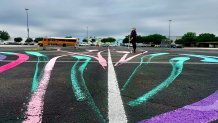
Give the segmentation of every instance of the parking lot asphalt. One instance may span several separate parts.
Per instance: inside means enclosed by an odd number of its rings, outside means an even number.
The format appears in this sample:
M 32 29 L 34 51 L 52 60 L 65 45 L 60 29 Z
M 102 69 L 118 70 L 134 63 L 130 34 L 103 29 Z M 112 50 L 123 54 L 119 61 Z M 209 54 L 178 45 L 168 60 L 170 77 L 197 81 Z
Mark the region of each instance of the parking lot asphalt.
M 108 122 L 127 122 L 131 123 L 138 122 L 217 122 L 218 118 L 218 50 L 204 49 L 174 48 L 157 48 L 143 47 L 137 48 L 136 53 L 130 53 L 132 48 L 122 47 L 93 47 L 89 46 L 77 47 L 48 47 L 44 50 L 35 46 L 29 47 L 24 47 L 0 47 L 0 122 L 8 123 L 15 122 L 58 122 L 76 123 L 91 122 L 95 123 Z

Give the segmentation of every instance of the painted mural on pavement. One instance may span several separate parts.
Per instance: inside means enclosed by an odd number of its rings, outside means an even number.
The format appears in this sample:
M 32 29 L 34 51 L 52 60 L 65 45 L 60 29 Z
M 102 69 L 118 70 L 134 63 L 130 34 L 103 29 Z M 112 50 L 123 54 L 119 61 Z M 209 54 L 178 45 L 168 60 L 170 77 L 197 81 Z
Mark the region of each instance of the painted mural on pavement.
M 34 57 L 37 59 L 34 70 L 35 70 L 32 81 L 31 93 L 31 97 L 26 105 L 27 109 L 25 113 L 25 119 L 22 121 L 26 123 L 38 122 L 42 122 L 44 100 L 45 94 L 49 84 L 50 77 L 56 62 L 58 58 L 69 56 L 73 58 L 78 60 L 72 65 L 70 77 L 71 77 L 72 90 L 78 102 L 86 102 L 98 118 L 100 122 L 114 122 L 119 121 L 124 122 L 128 122 L 128 118 L 125 111 L 124 105 L 126 105 L 133 107 L 139 106 L 148 103 L 146 102 L 171 85 L 183 71 L 183 66 L 184 68 L 186 62 L 192 59 L 192 57 L 199 58 L 200 62 L 211 63 L 218 63 L 218 56 L 210 56 L 195 54 L 179 54 L 175 57 L 169 59 L 168 63 L 171 64 L 172 70 L 168 77 L 158 85 L 142 95 L 138 95 L 138 97 L 130 101 L 126 104 L 122 101 L 121 94 L 126 91 L 127 86 L 131 83 L 135 83 L 131 79 L 136 75 L 140 67 L 149 65 L 153 58 L 159 57 L 171 54 L 166 52 L 160 53 L 154 53 L 150 54 L 149 52 L 145 51 L 136 54 L 132 54 L 128 51 L 114 51 L 117 53 L 122 55 L 119 60 L 115 62 L 112 58 L 110 48 L 108 51 L 90 50 L 86 52 L 75 52 L 59 51 L 62 52 L 67 52 L 69 55 L 63 55 L 54 57 L 49 60 L 48 56 L 42 53 L 33 51 L 26 51 L 25 53 L 5 52 L 0 52 L 0 62 L 7 60 L 8 56 L 12 55 L 17 57 L 17 60 L 12 60 L 4 65 L 0 66 L 0 73 L 6 72 L 6 71 L 14 69 L 20 65 L 25 63 L 30 57 Z M 209 96 L 192 104 L 189 104 L 181 108 L 155 116 L 150 119 L 146 119 L 138 122 L 154 123 L 152 122 L 172 122 L 176 123 L 185 122 L 189 123 L 198 122 L 210 122 L 218 119 L 218 90 Z M 86 84 L 86 80 L 84 78 L 85 69 L 90 63 L 91 59 L 95 59 L 104 71 L 108 71 L 108 116 L 104 116 L 93 98 Z M 140 58 L 138 64 L 121 88 L 118 87 L 119 82 L 117 81 L 115 68 L 122 65 L 127 63 L 136 58 Z M 101 53 L 108 53 L 108 59 L 104 58 Z M 96 55 L 90 55 L 96 52 Z M 82 64 L 79 62 L 83 60 Z M 39 64 L 41 64 L 41 68 L 40 69 Z

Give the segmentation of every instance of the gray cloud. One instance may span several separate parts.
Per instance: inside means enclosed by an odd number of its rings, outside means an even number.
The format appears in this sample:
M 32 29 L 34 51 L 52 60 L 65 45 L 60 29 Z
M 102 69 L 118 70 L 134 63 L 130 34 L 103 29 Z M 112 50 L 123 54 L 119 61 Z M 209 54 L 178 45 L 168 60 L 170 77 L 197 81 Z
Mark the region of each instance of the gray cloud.
M 7 30 L 13 37 L 20 36 L 26 36 L 26 17 L 25 8 L 29 8 L 29 13 L 30 35 L 34 37 L 41 36 L 66 36 L 70 35 L 82 37 L 86 37 L 86 27 L 89 26 L 89 36 L 104 37 L 110 36 L 123 37 L 129 34 L 130 30 L 133 26 L 137 28 L 138 34 L 143 35 L 158 33 L 165 35 L 168 35 L 168 19 L 173 19 L 171 29 L 172 35 L 182 35 L 188 31 L 192 31 L 198 34 L 206 32 L 213 33 L 218 35 L 217 25 L 218 15 L 216 12 L 218 9 L 216 6 L 218 1 L 214 0 L 206 0 L 208 1 L 200 0 L 159 0 L 154 1 L 148 0 L 109 0 L 105 1 L 101 0 L 61 0 L 37 0 L 33 1 L 25 0 L 1 0 L 0 15 L 0 30 Z

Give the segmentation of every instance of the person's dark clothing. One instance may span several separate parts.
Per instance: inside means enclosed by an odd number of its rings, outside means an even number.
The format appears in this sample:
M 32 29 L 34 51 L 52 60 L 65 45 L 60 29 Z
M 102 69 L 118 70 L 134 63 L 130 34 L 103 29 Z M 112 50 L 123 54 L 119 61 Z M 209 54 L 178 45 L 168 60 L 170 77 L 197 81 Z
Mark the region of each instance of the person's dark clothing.
M 132 39 L 131 42 L 133 46 L 134 54 L 136 50 L 136 40 L 137 34 L 135 30 L 132 30 L 131 32 L 130 39 Z

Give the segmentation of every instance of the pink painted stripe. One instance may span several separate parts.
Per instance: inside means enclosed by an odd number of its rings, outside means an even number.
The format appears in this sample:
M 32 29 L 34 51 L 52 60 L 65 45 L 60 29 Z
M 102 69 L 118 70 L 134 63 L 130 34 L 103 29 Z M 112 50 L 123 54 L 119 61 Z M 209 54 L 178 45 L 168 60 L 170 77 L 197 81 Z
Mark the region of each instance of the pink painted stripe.
M 51 73 L 52 70 L 57 59 L 63 56 L 59 56 L 52 58 L 46 65 L 46 66 L 44 70 L 44 74 L 41 80 L 40 80 L 38 88 L 36 92 L 32 94 L 30 101 L 27 106 L 27 112 L 26 110 L 25 114 L 27 117 L 28 118 L 24 120 L 23 123 L 41 123 L 42 121 L 42 114 L 44 102 L 44 98 L 49 81 Z
M 104 52 L 102 51 L 100 52 L 98 52 L 97 56 L 98 54 L 98 59 L 97 59 L 103 68 L 104 68 L 104 70 L 107 65 L 107 60 L 106 62 L 105 58 L 102 57 L 101 52 Z
M 12 54 L 18 56 L 18 59 L 9 63 L 4 65 L 0 67 L 0 73 L 4 72 L 5 71 L 15 67 L 21 64 L 29 59 L 29 56 L 25 54 L 21 54 L 15 53 L 16 54 Z
M 102 57 L 101 53 L 105 51 L 98 52 L 97 56 L 99 57 L 91 56 L 93 55 L 83 54 L 85 53 L 89 53 L 94 51 L 92 50 L 87 51 L 89 52 L 78 53 L 80 52 L 73 52 L 63 51 L 61 52 L 66 52 L 72 54 L 73 55 L 77 54 L 78 55 L 88 56 L 93 58 L 97 60 L 98 60 L 99 63 L 105 70 L 107 66 L 107 60 L 106 62 L 105 58 Z
M 105 69 L 106 66 L 107 68 L 107 60 L 106 62 L 105 58 L 102 57 L 101 53 L 105 51 L 100 51 L 102 52 L 98 52 L 97 56 L 99 57 L 97 57 L 90 55 L 79 53 L 72 53 L 75 54 L 80 55 L 87 56 L 91 57 L 97 60 L 98 60 L 99 64 Z
M 116 51 L 119 53 L 125 53 L 123 56 L 114 66 L 119 66 L 117 65 L 125 63 L 138 56 L 144 54 L 148 52 L 146 51 L 145 51 L 141 53 L 137 54 L 126 59 L 126 58 L 129 53 L 130 52 L 125 51 L 121 52 L 123 51 Z

